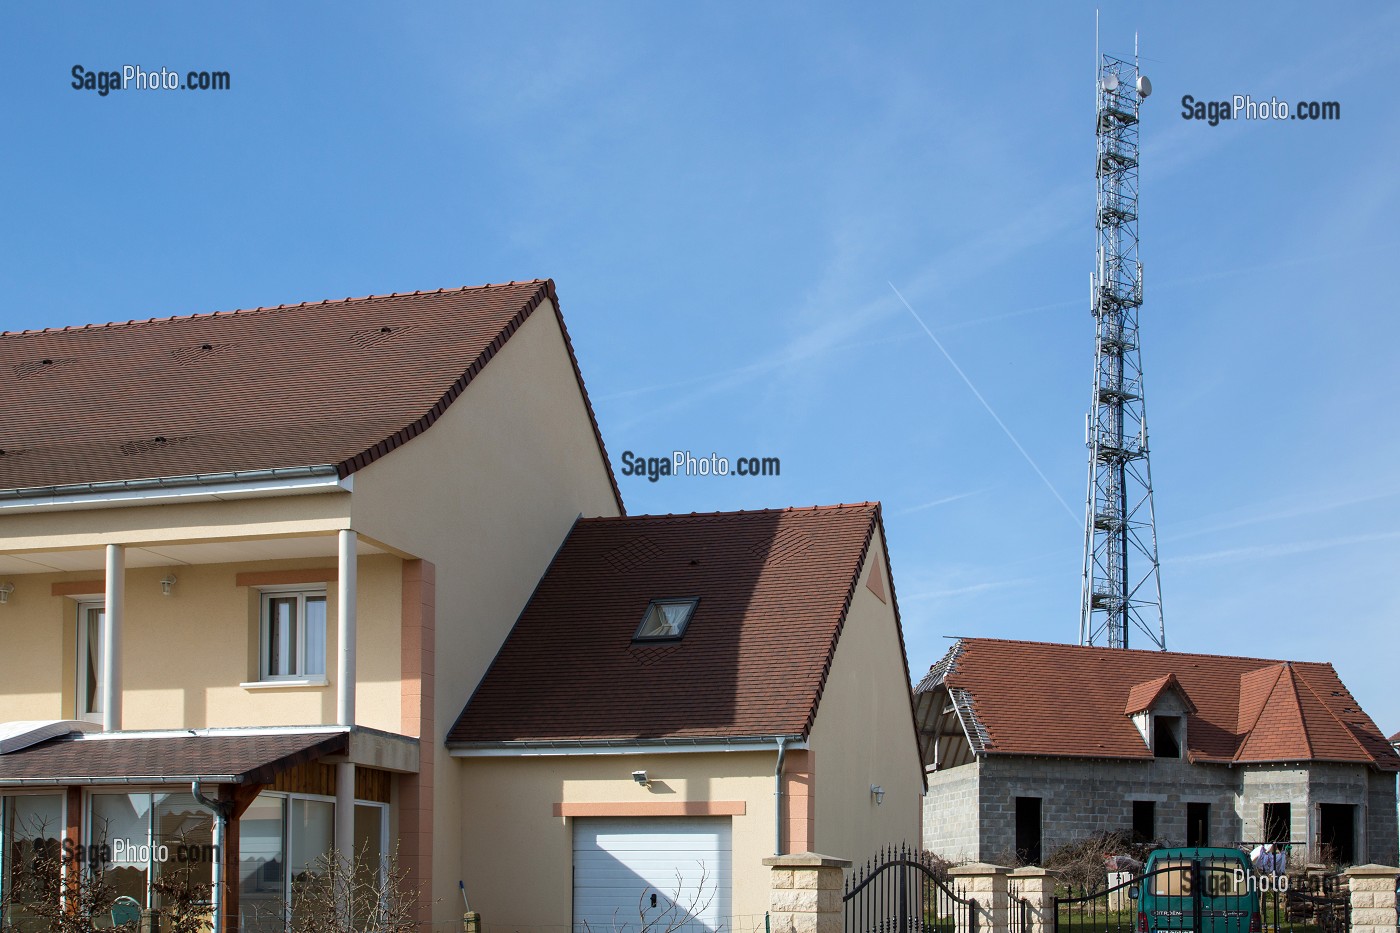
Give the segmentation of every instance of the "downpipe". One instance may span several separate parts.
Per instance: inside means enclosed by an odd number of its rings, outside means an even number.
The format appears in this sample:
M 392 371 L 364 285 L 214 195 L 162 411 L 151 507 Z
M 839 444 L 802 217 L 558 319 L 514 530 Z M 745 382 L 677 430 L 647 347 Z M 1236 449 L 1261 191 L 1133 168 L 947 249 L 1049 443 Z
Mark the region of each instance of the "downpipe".
M 214 815 L 213 852 L 213 873 L 211 889 L 211 896 L 213 912 L 213 933 L 224 933 L 224 903 L 223 890 L 224 846 L 231 805 L 210 798 L 203 794 L 200 780 L 194 779 L 191 785 L 191 792 L 196 802 Z
M 776 739 L 777 747 L 777 760 L 775 772 L 775 838 L 774 855 L 779 856 L 784 855 L 782 841 L 783 809 L 782 802 L 782 778 L 787 738 L 779 735 Z

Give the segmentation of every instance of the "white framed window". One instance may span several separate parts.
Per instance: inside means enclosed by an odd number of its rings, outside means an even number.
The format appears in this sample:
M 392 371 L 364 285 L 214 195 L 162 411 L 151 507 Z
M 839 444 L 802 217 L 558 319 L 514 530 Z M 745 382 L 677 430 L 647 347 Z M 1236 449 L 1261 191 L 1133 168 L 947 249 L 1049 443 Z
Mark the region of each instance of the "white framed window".
M 104 880 L 117 896 L 129 897 L 144 909 L 165 907 L 156 884 L 163 872 L 177 868 L 190 870 L 192 882 L 208 885 L 215 883 L 214 863 L 217 859 L 213 815 L 186 792 L 155 790 L 129 792 L 100 789 L 88 793 L 84 835 L 89 852 L 102 852 L 106 862 L 92 867 L 101 871 Z
M 299 680 L 324 678 L 326 669 L 326 642 L 327 598 L 325 588 L 265 589 L 260 594 L 260 651 L 259 674 L 262 680 Z
M 57 793 L 18 792 L 0 796 L 0 902 L 6 902 L 5 926 L 16 929 L 40 928 L 43 924 L 41 918 L 33 916 L 29 905 L 7 902 L 15 884 L 45 866 L 34 857 L 42 853 L 57 862 L 61 857 L 61 841 L 64 835 L 66 812 L 65 794 Z
M 103 683 L 102 675 L 105 646 L 103 640 L 103 627 L 105 612 L 104 601 L 84 600 L 77 602 L 77 718 L 100 723 L 102 719 L 102 705 Z
M 288 914 L 281 923 L 276 922 L 277 908 L 296 903 L 296 887 L 322 870 L 322 858 L 334 848 L 335 798 L 301 793 L 260 792 L 241 818 L 240 871 L 242 928 L 253 933 L 279 933 L 296 918 Z M 372 889 L 382 890 L 387 881 L 388 804 L 355 800 L 353 856 L 358 883 L 378 886 Z M 355 929 L 368 928 L 358 922 Z M 378 868 L 378 878 L 370 875 Z

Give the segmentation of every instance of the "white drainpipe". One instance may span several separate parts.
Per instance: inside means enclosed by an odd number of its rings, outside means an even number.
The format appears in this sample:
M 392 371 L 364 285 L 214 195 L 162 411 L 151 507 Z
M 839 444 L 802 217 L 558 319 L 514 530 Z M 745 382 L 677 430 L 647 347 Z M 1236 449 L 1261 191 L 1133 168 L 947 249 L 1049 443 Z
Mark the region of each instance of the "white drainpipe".
M 228 818 L 228 806 L 206 796 L 202 793 L 201 782 L 197 779 L 192 782 L 191 792 L 195 800 L 214 815 L 213 852 L 213 881 L 211 894 L 213 917 L 212 933 L 223 933 L 225 904 L 222 893 L 223 883 L 224 849 Z
M 102 676 L 102 727 L 104 732 L 120 731 L 122 719 L 121 701 L 122 697 L 121 668 L 119 661 L 121 654 L 121 634 L 124 609 L 124 584 L 125 562 L 124 546 L 109 543 L 105 549 L 105 600 L 103 622 L 103 652 L 100 660 Z
M 338 724 L 353 727 L 355 720 L 357 569 L 357 536 L 353 530 L 343 529 L 338 532 L 338 641 L 337 706 Z
M 783 809 L 782 802 L 782 778 L 787 738 L 779 735 L 776 739 L 778 754 L 775 772 L 775 855 L 784 855 L 782 841 Z

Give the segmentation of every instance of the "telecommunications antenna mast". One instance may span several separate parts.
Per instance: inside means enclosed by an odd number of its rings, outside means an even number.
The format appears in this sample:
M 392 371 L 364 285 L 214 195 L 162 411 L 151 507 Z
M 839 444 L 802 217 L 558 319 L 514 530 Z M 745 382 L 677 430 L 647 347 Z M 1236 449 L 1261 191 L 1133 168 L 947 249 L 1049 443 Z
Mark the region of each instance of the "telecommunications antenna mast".
M 1094 380 L 1091 407 L 1086 420 L 1086 442 L 1089 449 L 1080 630 L 1080 644 L 1129 648 L 1130 636 L 1144 639 L 1144 647 L 1166 650 L 1138 322 L 1143 293 L 1138 227 L 1139 160 L 1139 109 L 1152 90 L 1150 81 L 1139 72 L 1136 39 L 1134 59 L 1130 62 L 1096 52 L 1096 129 L 1097 153 L 1096 270 L 1091 276 L 1091 310 L 1096 326 Z

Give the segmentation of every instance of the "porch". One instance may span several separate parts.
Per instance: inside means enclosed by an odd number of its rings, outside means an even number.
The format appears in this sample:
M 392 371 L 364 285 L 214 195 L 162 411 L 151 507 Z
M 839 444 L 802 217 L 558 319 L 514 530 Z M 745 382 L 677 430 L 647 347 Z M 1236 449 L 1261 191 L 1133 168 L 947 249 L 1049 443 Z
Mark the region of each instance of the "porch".
M 162 907 L 159 880 L 170 871 L 184 871 L 194 885 L 209 885 L 216 925 L 226 931 L 280 928 L 298 880 L 322 869 L 326 854 L 353 855 L 382 874 L 399 829 L 400 782 L 414 781 L 420 764 L 417 739 L 359 728 L 326 727 L 319 729 L 243 729 L 111 734 L 76 731 L 0 754 L 0 877 L 8 884 L 35 863 L 31 854 L 64 852 L 63 864 L 86 861 L 125 903 L 146 913 Z

